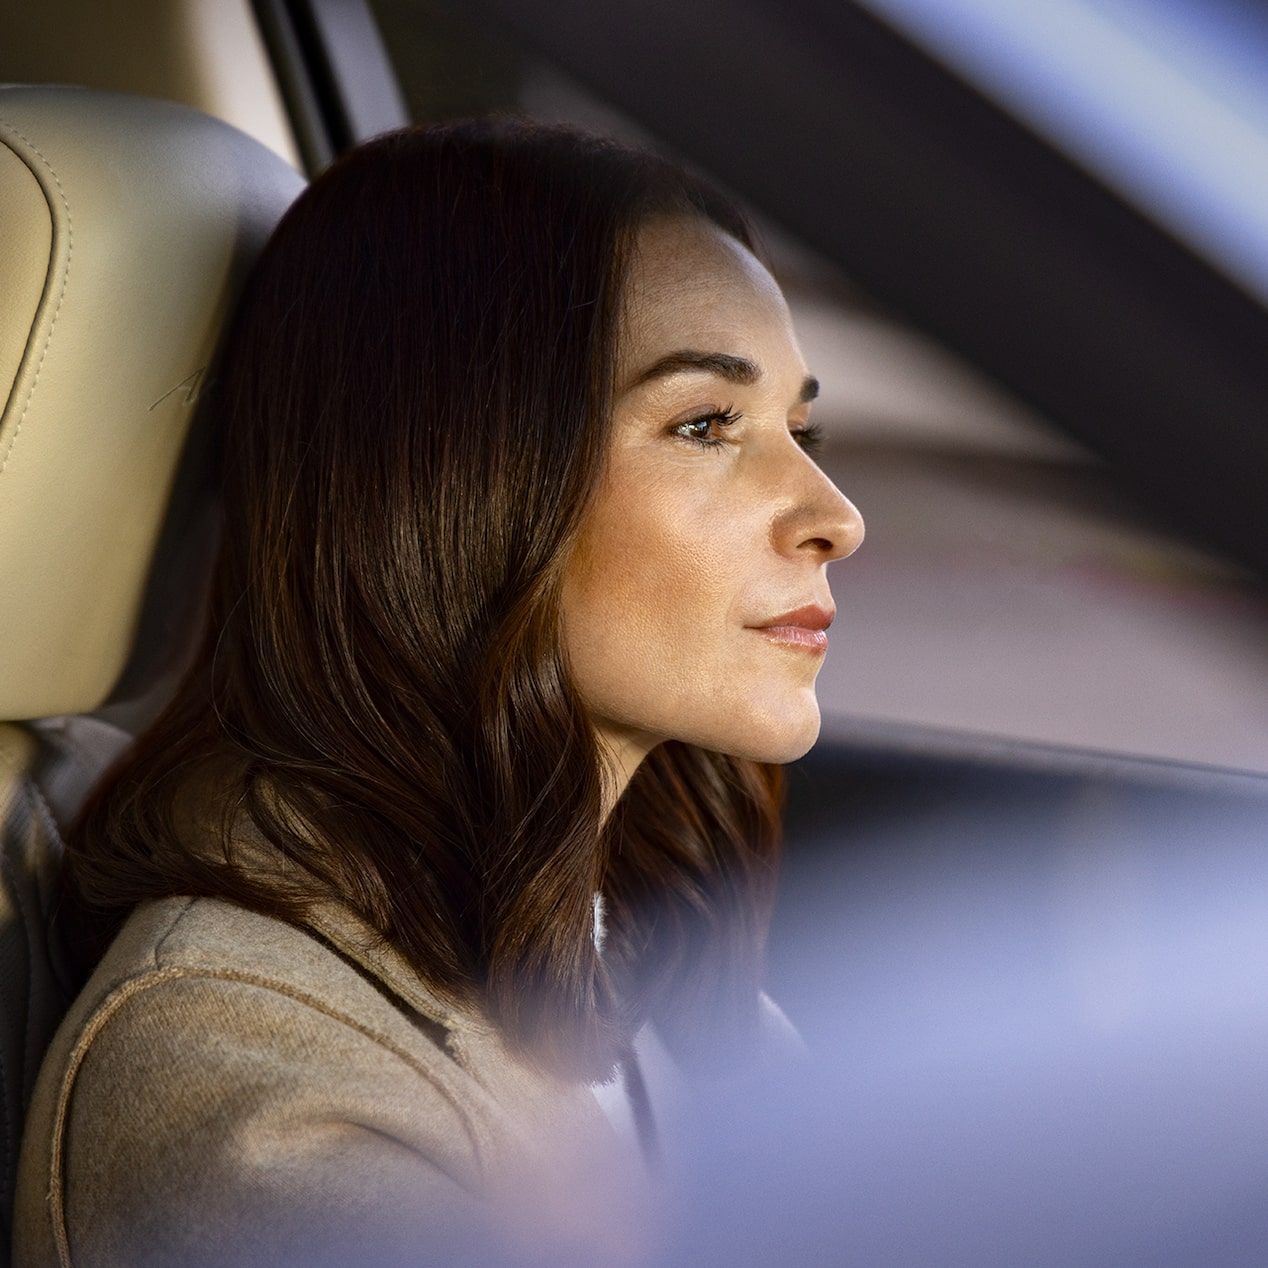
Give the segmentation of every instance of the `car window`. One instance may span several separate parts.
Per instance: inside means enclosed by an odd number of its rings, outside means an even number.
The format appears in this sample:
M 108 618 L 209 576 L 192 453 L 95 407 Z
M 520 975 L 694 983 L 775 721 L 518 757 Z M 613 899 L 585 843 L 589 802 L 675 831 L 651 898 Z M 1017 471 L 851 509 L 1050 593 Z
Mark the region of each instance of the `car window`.
M 1268 58 L 1268 11 L 1256 5 L 1223 0 L 1037 0 L 1022 6 L 1005 0 L 865 0 L 869 6 L 1081 162 L 1101 180 L 1131 200 L 1257 296 L 1268 300 L 1268 83 L 1262 70 Z

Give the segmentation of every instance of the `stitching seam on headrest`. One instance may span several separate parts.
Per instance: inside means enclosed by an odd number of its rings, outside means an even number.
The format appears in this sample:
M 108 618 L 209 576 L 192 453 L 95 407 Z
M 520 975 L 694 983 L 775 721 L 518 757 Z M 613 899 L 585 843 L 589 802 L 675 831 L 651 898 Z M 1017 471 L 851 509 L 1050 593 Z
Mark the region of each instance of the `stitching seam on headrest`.
M 68 201 L 63 187 L 49 160 L 35 144 L 21 132 L 10 125 L 1 125 L 4 130 L 24 143 L 41 161 L 55 184 L 65 212 L 67 233 L 67 251 L 65 265 L 62 272 L 61 286 L 50 325 L 33 379 L 25 399 L 22 411 L 12 437 L 0 461 L 0 476 L 4 473 L 11 454 L 23 427 L 38 382 L 66 292 L 69 269 L 73 253 L 73 225 Z

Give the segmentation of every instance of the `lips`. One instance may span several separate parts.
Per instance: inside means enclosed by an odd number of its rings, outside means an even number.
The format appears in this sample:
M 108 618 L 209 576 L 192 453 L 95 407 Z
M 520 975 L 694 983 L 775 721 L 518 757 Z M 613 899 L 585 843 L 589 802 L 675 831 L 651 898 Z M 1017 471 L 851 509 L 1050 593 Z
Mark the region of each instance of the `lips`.
M 835 617 L 835 611 L 810 604 L 793 610 L 773 618 L 769 621 L 751 627 L 772 641 L 791 648 L 801 649 L 818 654 L 826 652 L 828 645 L 827 629 Z

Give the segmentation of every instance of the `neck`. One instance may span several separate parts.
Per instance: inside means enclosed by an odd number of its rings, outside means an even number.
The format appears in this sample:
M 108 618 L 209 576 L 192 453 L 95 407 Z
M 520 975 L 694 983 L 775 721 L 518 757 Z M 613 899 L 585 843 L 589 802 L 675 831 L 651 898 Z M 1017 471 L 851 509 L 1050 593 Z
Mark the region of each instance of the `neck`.
M 606 822 L 642 761 L 655 746 L 655 742 L 644 736 L 599 728 L 600 747 L 603 759 L 602 822 Z

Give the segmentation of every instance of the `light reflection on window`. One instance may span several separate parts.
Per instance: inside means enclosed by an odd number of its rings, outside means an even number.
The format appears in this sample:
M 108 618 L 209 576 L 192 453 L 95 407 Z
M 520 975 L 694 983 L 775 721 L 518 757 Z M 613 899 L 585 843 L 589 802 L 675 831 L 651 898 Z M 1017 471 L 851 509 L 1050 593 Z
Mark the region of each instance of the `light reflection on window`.
M 1250 291 L 1268 303 L 1268 75 L 1268 11 L 1242 0 L 985 0 L 864 0 L 864 4 L 1006 107 Z

